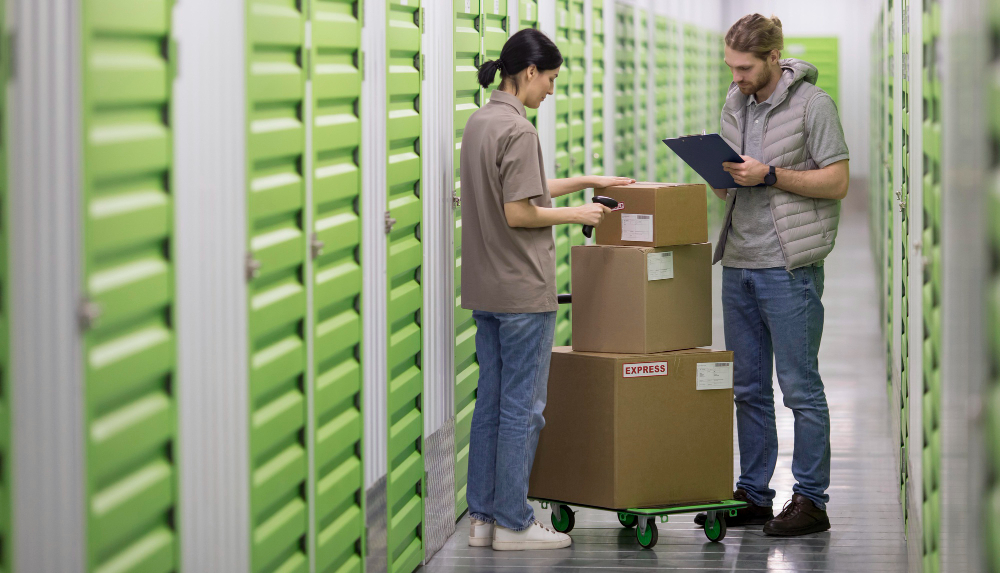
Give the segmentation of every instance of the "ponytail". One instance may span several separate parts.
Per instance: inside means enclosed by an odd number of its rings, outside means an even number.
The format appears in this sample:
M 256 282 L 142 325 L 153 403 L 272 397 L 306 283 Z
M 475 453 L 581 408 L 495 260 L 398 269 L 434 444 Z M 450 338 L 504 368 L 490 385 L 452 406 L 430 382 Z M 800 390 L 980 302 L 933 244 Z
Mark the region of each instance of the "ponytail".
M 487 88 L 494 83 L 496 72 L 501 71 L 501 78 L 503 76 L 501 59 L 486 61 L 478 70 L 478 82 L 482 87 Z

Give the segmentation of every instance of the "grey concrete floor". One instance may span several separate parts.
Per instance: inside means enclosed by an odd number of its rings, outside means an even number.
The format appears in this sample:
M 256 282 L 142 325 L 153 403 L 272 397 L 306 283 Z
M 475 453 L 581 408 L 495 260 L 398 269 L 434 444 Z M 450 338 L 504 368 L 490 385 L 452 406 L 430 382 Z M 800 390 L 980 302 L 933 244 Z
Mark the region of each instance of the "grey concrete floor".
M 427 573 L 560 571 L 679 571 L 720 572 L 783 571 L 894 572 L 907 570 L 907 558 L 890 427 L 873 262 L 869 250 L 866 214 L 849 203 L 844 215 L 836 249 L 827 262 L 825 295 L 826 323 L 820 358 L 832 419 L 832 474 L 829 510 L 832 531 L 793 539 L 766 538 L 759 528 L 731 528 L 721 544 L 710 543 L 687 515 L 672 516 L 670 523 L 659 524 L 659 542 L 652 551 L 639 547 L 632 530 L 622 529 L 613 513 L 579 509 L 571 548 L 555 551 L 503 552 L 467 547 L 468 523 L 464 517 L 448 543 L 421 569 Z M 772 485 L 777 491 L 776 512 L 791 495 L 792 413 L 781 405 L 780 392 L 775 381 L 780 455 Z M 724 348 L 719 292 L 722 269 L 715 267 L 715 345 Z M 535 505 L 536 515 L 546 523 L 550 514 Z M 739 474 L 738 447 L 733 471 Z

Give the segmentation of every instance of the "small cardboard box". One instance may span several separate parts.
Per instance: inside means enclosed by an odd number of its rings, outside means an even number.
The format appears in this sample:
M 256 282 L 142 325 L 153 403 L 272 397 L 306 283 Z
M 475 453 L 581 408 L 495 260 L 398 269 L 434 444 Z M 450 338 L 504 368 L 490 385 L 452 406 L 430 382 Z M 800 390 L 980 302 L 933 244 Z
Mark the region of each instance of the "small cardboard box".
M 731 498 L 733 485 L 733 429 L 732 352 L 705 349 L 688 350 L 652 355 L 579 353 L 563 346 L 552 351 L 544 429 L 541 433 L 529 485 L 529 497 L 614 509 L 653 507 L 720 501 Z
M 572 342 L 574 350 L 593 352 L 618 352 L 653 353 L 712 345 L 712 295 L 711 244 L 702 244 L 665 247 L 576 246 L 572 248 Z
M 596 231 L 596 243 L 600 245 L 622 245 L 655 247 L 702 243 L 708 242 L 707 205 L 706 188 L 704 184 L 693 185 L 661 183 L 636 183 L 631 185 L 598 190 L 597 194 L 616 199 L 623 208 L 608 215 Z

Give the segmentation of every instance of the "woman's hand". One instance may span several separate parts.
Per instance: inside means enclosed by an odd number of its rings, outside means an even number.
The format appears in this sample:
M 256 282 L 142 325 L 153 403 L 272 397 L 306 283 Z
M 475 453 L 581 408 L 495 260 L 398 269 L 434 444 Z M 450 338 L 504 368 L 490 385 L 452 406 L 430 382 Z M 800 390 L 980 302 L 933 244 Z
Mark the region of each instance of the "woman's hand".
M 591 179 L 590 184 L 592 188 L 599 189 L 609 187 L 629 185 L 635 183 L 635 179 L 625 177 L 603 176 L 592 176 Z
M 612 211 L 609 208 L 599 203 L 589 203 L 575 208 L 579 218 L 578 223 L 595 227 L 599 226 L 603 222 L 604 216 Z

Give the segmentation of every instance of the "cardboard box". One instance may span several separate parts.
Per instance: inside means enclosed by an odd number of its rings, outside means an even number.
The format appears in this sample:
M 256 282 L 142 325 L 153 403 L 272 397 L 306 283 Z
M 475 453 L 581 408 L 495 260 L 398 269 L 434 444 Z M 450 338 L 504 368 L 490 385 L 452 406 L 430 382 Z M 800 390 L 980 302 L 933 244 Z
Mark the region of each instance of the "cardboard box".
M 712 251 L 710 243 L 656 248 L 605 246 L 577 246 L 572 248 L 572 342 L 574 350 L 594 352 L 618 352 L 653 353 L 712 345 Z
M 596 231 L 596 243 L 600 245 L 622 245 L 655 247 L 702 243 L 708 242 L 707 203 L 706 186 L 702 184 L 693 185 L 661 183 L 637 183 L 631 185 L 598 190 L 598 194 L 618 200 L 625 207 L 608 215 Z
M 529 486 L 529 497 L 614 509 L 654 507 L 730 500 L 733 489 L 733 420 L 732 353 L 707 349 L 686 350 L 655 355 L 579 353 L 564 347 L 553 349 L 544 427 L 540 435 Z

